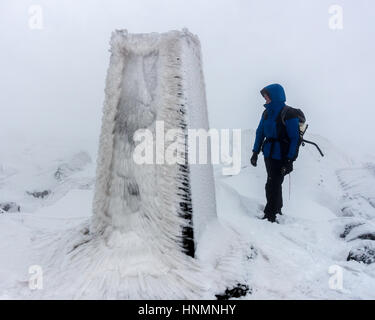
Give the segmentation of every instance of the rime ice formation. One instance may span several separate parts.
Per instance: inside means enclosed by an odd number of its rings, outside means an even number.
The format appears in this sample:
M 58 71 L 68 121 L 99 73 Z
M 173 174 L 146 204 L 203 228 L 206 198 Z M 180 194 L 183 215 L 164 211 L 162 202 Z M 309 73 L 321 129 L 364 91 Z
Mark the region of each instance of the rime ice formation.
M 98 155 L 96 181 L 93 204 L 93 214 L 90 225 L 84 222 L 79 233 L 76 228 L 47 241 L 46 246 L 55 248 L 49 257 L 44 257 L 46 292 L 65 292 L 59 296 L 68 297 L 74 292 L 74 298 L 149 299 L 179 299 L 207 297 L 214 290 L 215 282 L 212 270 L 208 271 L 200 259 L 193 258 L 205 228 L 217 222 L 213 173 L 212 165 L 137 164 L 133 159 L 135 144 L 133 136 L 138 129 L 147 129 L 155 134 L 156 122 L 163 121 L 165 130 L 182 129 L 181 134 L 185 137 L 188 128 L 199 128 L 208 129 L 208 121 L 199 40 L 187 31 L 174 31 L 163 34 L 129 34 L 125 31 L 117 31 L 112 34 L 110 64 L 107 76 L 102 124 Z
M 113 32 L 111 43 L 111 59 L 107 77 L 106 94 L 99 151 L 94 205 L 93 230 L 101 232 L 108 227 L 124 233 L 134 234 L 134 242 L 144 242 L 145 247 L 162 252 L 169 249 L 171 253 L 183 250 L 192 256 L 204 228 L 208 222 L 216 217 L 213 172 L 211 164 L 181 165 L 158 164 L 150 165 L 139 165 L 132 160 L 135 144 L 133 137 L 135 132 L 140 129 L 149 129 L 155 135 L 156 121 L 164 121 L 165 130 L 180 128 L 187 134 L 187 128 L 202 128 L 208 130 L 208 120 L 199 39 L 187 31 L 173 31 L 162 34 L 129 34 L 125 30 Z

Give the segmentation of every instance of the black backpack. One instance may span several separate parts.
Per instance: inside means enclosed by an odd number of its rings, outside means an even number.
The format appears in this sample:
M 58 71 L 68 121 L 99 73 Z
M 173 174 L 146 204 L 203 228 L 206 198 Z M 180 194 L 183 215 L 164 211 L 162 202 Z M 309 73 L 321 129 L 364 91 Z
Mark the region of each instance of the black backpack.
M 284 140 L 281 141 L 281 151 L 284 159 L 289 150 L 289 146 L 290 142 L 286 130 L 286 126 L 285 121 L 289 119 L 295 118 L 299 118 L 299 142 L 298 142 L 295 156 L 293 160 L 297 159 L 299 152 L 300 145 L 303 143 L 303 136 L 306 131 L 308 126 L 306 123 L 306 117 L 301 109 L 294 108 L 286 105 L 281 111 L 276 121 L 281 122 L 281 126 L 277 123 L 278 137 L 282 137 Z M 283 141 L 285 145 L 283 146 Z

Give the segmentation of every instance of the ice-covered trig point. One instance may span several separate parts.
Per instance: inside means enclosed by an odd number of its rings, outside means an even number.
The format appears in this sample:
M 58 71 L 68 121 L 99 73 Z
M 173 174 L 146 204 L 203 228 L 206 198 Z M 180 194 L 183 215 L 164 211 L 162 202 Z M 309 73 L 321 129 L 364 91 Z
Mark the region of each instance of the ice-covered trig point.
M 133 139 L 135 132 L 140 129 L 148 129 L 155 135 L 156 121 L 163 121 L 165 130 L 174 129 L 181 129 L 186 133 L 189 128 L 199 128 L 208 130 L 208 120 L 204 82 L 202 68 L 200 44 L 198 38 L 186 30 L 163 33 L 139 34 L 129 34 L 124 29 L 113 33 L 111 41 L 111 57 L 106 83 L 105 99 L 98 157 L 96 185 L 93 207 L 93 216 L 90 233 L 104 236 L 112 246 L 120 248 L 121 256 L 117 256 L 115 261 L 119 263 L 117 267 L 124 276 L 141 278 L 142 286 L 134 291 L 134 298 L 141 297 L 149 298 L 165 297 L 166 292 L 172 290 L 171 297 L 184 297 L 192 296 L 201 290 L 199 275 L 199 264 L 193 257 L 204 229 L 216 216 L 213 170 L 211 163 L 188 165 L 159 163 L 139 165 L 133 159 L 133 154 L 136 144 Z M 165 280 L 165 288 L 156 288 L 151 284 L 159 279 L 163 281 L 163 276 Z

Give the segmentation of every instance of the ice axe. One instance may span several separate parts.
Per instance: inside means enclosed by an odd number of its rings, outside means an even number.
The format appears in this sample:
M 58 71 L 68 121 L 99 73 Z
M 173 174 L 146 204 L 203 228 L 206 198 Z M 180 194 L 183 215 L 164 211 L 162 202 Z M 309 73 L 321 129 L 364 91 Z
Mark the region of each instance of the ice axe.
M 305 146 L 305 143 L 314 145 L 317 149 L 322 157 L 324 157 L 324 154 L 323 153 L 317 144 L 313 142 L 308 140 L 302 139 L 302 146 Z
M 301 141 L 300 139 L 302 146 L 305 146 L 306 142 L 308 144 L 314 145 L 317 149 L 322 157 L 324 157 L 324 155 L 322 151 L 318 145 L 314 142 L 307 140 L 306 141 L 303 137 L 308 128 L 308 124 L 307 123 L 304 129 L 305 130 L 300 130 L 300 135 Z

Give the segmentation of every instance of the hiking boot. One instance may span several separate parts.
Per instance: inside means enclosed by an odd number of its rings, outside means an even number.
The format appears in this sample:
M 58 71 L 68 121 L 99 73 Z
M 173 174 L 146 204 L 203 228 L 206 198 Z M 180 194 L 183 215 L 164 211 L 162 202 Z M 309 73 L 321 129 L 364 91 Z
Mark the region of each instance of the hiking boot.
M 272 223 L 277 222 L 276 219 L 276 215 L 269 215 L 265 214 L 263 218 L 262 219 L 262 220 L 266 220 L 266 219 L 270 222 Z

